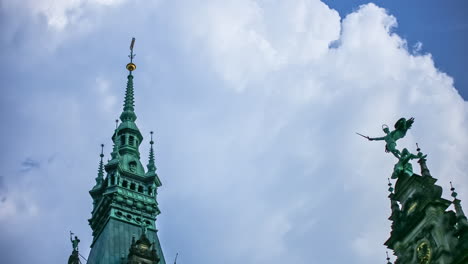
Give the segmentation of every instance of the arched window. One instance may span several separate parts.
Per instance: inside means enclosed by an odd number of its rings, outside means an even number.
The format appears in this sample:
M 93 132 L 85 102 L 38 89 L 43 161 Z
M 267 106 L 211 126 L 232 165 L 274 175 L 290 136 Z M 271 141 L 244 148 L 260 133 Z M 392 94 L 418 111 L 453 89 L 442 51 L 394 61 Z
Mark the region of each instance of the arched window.
M 135 137 L 131 136 L 129 138 L 129 145 L 134 146 L 134 138 Z
M 138 192 L 143 193 L 143 186 L 139 185 L 141 186 L 138 186 Z
M 135 183 L 131 183 L 130 185 L 130 189 L 133 190 L 135 190 L 136 186 Z
M 125 145 L 126 143 L 126 139 L 125 135 L 121 135 L 121 145 Z
M 152 195 L 152 187 L 148 187 L 148 195 Z
M 128 187 L 128 183 L 125 179 L 122 184 L 122 187 L 127 188 Z
M 115 177 L 112 173 L 111 178 L 111 185 L 114 185 L 115 183 Z

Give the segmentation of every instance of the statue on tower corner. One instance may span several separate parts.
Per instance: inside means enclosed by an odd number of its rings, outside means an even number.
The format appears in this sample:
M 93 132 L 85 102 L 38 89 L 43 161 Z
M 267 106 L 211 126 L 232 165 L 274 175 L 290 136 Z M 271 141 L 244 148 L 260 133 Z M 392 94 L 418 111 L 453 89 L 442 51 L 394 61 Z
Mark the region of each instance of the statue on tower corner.
M 76 235 L 75 238 L 76 239 L 72 239 L 74 234 L 74 232 L 73 234 L 70 230 L 70 240 L 72 244 L 73 249 L 74 251 L 78 251 L 78 245 L 80 241 Z
M 386 143 L 385 152 L 391 152 L 399 160 L 401 155 L 400 151 L 396 149 L 396 141 L 404 137 L 406 133 L 411 127 L 414 122 L 414 118 L 413 117 L 407 120 L 405 118 L 401 118 L 394 124 L 395 130 L 391 131 L 387 125 L 383 125 L 382 128 L 386 135 L 382 137 L 378 137 L 374 138 L 357 133 L 359 135 L 366 138 L 370 141 L 375 141 L 384 140 Z
M 79 264 L 81 263 L 79 259 L 78 245 L 80 241 L 76 235 L 74 240 L 73 238 L 74 232 L 73 234 L 70 230 L 70 240 L 72 244 L 73 249 L 72 253 L 69 257 L 68 264 Z
M 399 160 L 395 165 L 394 167 L 394 171 L 391 177 L 393 179 L 394 179 L 398 178 L 401 174 L 408 176 L 408 177 L 413 175 L 413 169 L 411 164 L 409 161 L 413 159 L 423 159 L 428 155 L 424 155 L 420 152 L 416 155 L 409 152 L 408 149 L 404 148 L 400 154 Z

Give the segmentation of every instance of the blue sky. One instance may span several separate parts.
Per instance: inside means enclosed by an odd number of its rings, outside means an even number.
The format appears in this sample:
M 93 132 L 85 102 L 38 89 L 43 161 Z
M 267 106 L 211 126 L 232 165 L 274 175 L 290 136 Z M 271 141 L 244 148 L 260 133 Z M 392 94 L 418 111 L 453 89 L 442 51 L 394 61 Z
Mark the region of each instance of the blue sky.
M 468 198 L 467 163 L 468 139 L 467 81 L 462 71 L 466 42 L 466 4 L 456 0 L 442 7 L 435 1 L 379 1 L 375 2 L 299 0 L 174 1 L 80 0 L 68 1 L 29 0 L 21 2 L 4 0 L 0 6 L 1 54 L 3 59 L 1 111 L 5 112 L 1 134 L 6 150 L 0 161 L 3 169 L 0 175 L 0 249 L 4 263 L 59 263 L 66 260 L 71 250 L 67 235 L 70 229 L 80 236 L 82 255 L 88 255 L 92 232 L 87 224 L 92 205 L 88 190 L 93 186 L 97 171 L 101 143 L 105 144 L 105 159 L 109 157 L 114 121 L 121 112 L 127 73 L 125 69 L 131 36 L 136 38 L 135 100 L 138 126 L 145 137 L 141 149 L 143 164 L 147 161 L 149 132 L 155 130 L 158 173 L 163 183 L 158 198 L 162 213 L 157 222 L 161 242 L 168 262 L 179 252 L 178 263 L 356 263 L 385 263 L 384 241 L 388 238 L 390 208 L 386 187 L 395 159 L 384 152 L 383 142 L 368 142 L 355 135 L 355 131 L 379 137 L 382 123 L 391 125 L 400 117 L 415 117 L 415 124 L 398 146 L 414 150 L 416 141 L 428 155 L 428 166 L 448 197 L 449 180 L 454 182 L 464 205 Z
M 422 47 L 421 52 L 432 54 L 437 68 L 453 77 L 455 86 L 464 99 L 468 98 L 468 78 L 463 69 L 466 59 L 466 47 L 468 40 L 468 21 L 467 17 L 468 7 L 468 3 L 462 0 L 446 1 L 429 0 L 427 1 L 412 1 L 396 0 L 392 1 L 384 0 L 378 0 L 373 2 L 386 9 L 398 19 L 398 26 L 395 31 L 408 41 L 408 46 L 414 46 L 418 42 L 422 43 Z M 341 1 L 326 0 L 324 2 L 342 14 L 346 14 L 356 10 L 358 6 L 368 3 L 368 1 L 357 0 Z

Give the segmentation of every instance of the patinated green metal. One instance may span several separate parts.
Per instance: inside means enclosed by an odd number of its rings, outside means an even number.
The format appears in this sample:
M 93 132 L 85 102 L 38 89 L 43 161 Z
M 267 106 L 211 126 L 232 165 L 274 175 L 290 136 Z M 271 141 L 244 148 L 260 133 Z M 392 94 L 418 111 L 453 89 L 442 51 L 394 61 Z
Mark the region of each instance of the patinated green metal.
M 165 264 L 163 253 L 158 239 L 155 221 L 160 212 L 157 201 L 157 188 L 161 186 L 161 182 L 156 172 L 155 159 L 153 147 L 154 143 L 151 139 L 148 166 L 146 172 L 140 160 L 139 146 L 143 142 L 143 137 L 135 122 L 137 118 L 135 111 L 133 72 L 137 67 L 133 62 L 134 56 L 133 52 L 134 38 L 131 45 L 130 63 L 126 67 L 129 72 L 127 82 L 123 110 L 120 116 L 121 123 L 116 122 L 116 128 L 112 136 L 113 146 L 110 159 L 104 166 L 103 159 L 103 151 L 101 151 L 99 167 L 95 185 L 90 192 L 94 206 L 89 223 L 93 231 L 93 240 L 87 264 L 113 264 L 122 263 L 122 255 L 127 255 L 131 246 L 132 237 L 140 232 L 142 225 L 146 230 L 143 235 L 154 242 L 152 249 L 157 256 L 157 262 L 141 262 L 144 263 Z
M 414 121 L 414 117 L 407 120 L 405 118 L 401 118 L 394 124 L 395 130 L 391 131 L 387 125 L 383 125 L 382 128 L 386 135 L 382 137 L 371 138 L 367 136 L 360 135 L 366 138 L 371 141 L 376 141 L 383 140 L 386 142 L 385 151 L 387 152 L 391 152 L 396 158 L 400 158 L 400 151 L 396 149 L 396 141 L 404 137 L 409 129 L 410 129 Z
M 410 162 L 410 160 L 415 159 L 419 159 L 424 158 L 428 155 L 424 155 L 420 152 L 416 155 L 409 152 L 408 149 L 404 148 L 401 152 L 399 156 L 399 160 L 395 165 L 394 167 L 394 171 L 392 175 L 392 179 L 396 179 L 397 178 L 401 175 L 403 174 L 407 176 L 411 176 L 413 173 L 413 168 Z
M 73 238 L 73 234 L 74 233 L 70 232 L 70 240 L 72 244 L 73 250 L 79 251 L 78 250 L 78 246 L 80 241 L 76 235 L 74 239 Z
M 391 178 L 396 178 L 395 189 L 389 178 L 389 196 L 391 204 L 391 215 L 388 219 L 392 221 L 390 238 L 384 243 L 388 248 L 392 249 L 397 257 L 396 264 L 468 264 L 468 221 L 461 207 L 461 201 L 456 198 L 457 194 L 452 186 L 453 202 L 442 198 L 442 188 L 435 184 L 437 180 L 431 175 L 426 163 L 427 155 L 423 155 L 418 145 L 416 155 L 411 153 L 406 147 L 402 151 L 396 150 L 396 141 L 404 136 L 414 121 L 413 117 L 408 120 L 401 118 L 395 125 L 395 130 L 390 132 L 387 126 L 384 126 L 384 131 L 387 135 L 380 138 L 371 138 L 364 136 L 370 140 L 385 140 L 387 144 L 386 151 L 399 158 Z M 421 175 L 415 174 L 410 163 L 411 159 L 417 159 L 421 169 Z M 447 209 L 453 204 L 456 212 Z
M 74 235 L 70 230 L 70 241 L 72 245 L 73 250 L 68 260 L 68 264 L 80 264 L 79 253 L 78 245 L 80 241 L 76 235 L 74 239 L 73 240 L 73 235 Z

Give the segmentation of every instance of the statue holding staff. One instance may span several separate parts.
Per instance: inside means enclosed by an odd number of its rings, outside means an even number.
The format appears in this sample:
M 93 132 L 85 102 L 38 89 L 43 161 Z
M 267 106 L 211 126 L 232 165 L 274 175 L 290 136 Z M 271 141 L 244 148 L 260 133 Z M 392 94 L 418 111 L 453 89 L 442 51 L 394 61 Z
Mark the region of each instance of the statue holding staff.
M 396 149 L 396 141 L 404 137 L 406 133 L 411 127 L 414 121 L 414 117 L 407 120 L 405 118 L 401 118 L 394 124 L 395 130 L 391 131 L 387 125 L 383 125 L 382 128 L 386 135 L 382 137 L 378 137 L 374 138 L 357 133 L 359 135 L 366 138 L 370 141 L 376 141 L 383 140 L 386 142 L 385 151 L 390 152 L 399 160 L 401 155 L 400 151 Z
M 76 239 L 72 239 L 74 234 L 74 232 L 73 234 L 70 230 L 70 240 L 72 244 L 73 249 L 74 251 L 78 251 L 78 245 L 80 241 L 76 235 L 75 238 Z

